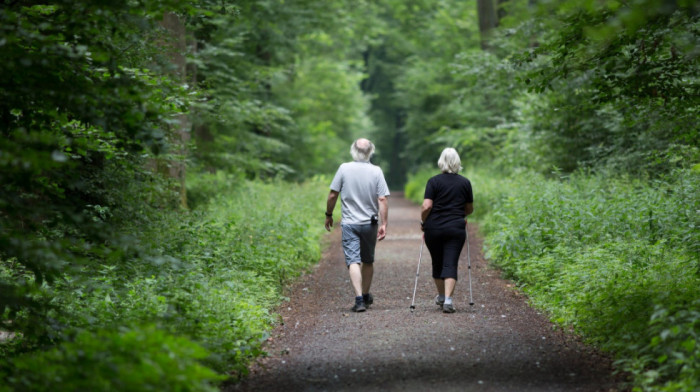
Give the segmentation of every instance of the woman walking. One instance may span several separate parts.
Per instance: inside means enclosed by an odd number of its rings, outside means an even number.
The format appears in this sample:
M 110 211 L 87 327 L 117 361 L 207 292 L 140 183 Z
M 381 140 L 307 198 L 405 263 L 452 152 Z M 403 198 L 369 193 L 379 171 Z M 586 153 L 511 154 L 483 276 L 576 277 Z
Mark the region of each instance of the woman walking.
M 438 165 L 442 173 L 429 179 L 426 186 L 421 214 L 421 225 L 424 232 L 425 242 L 432 257 L 433 276 L 438 292 L 435 302 L 442 307 L 444 313 L 455 313 L 452 297 L 457 279 L 458 260 L 466 238 L 466 224 L 465 217 L 473 212 L 473 195 L 470 181 L 457 173 L 461 168 L 460 158 L 456 150 L 452 148 L 446 148 L 442 152 L 438 161 Z

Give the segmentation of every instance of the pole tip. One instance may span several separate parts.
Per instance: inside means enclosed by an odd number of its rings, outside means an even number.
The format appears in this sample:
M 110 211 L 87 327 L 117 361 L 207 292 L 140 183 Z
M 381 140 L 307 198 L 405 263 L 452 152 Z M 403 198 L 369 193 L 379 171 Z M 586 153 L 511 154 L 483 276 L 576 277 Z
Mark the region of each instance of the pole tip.
M 472 306 L 475 304 L 472 302 L 470 302 L 469 305 Z

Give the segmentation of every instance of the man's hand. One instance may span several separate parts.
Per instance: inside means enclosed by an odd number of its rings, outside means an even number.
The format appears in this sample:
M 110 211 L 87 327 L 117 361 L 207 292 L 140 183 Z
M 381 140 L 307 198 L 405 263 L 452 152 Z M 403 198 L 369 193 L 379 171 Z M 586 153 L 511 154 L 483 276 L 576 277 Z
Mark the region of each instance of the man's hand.
M 383 240 L 386 236 L 386 226 L 387 225 L 383 224 L 378 228 L 377 239 L 377 241 L 379 241 Z
M 378 197 L 379 211 L 379 216 L 381 224 L 378 230 L 377 237 L 377 241 L 381 241 L 386 237 L 386 233 L 388 221 L 388 200 L 386 196 Z
M 325 226 L 326 230 L 330 232 L 333 225 L 333 219 L 332 214 L 339 196 L 339 192 L 330 190 L 327 200 Z

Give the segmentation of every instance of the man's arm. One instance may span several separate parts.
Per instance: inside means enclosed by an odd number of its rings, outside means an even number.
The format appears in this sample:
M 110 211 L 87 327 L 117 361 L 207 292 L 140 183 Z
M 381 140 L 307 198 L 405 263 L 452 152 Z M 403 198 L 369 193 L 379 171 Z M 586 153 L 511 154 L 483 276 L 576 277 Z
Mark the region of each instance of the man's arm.
M 380 216 L 381 224 L 378 229 L 377 240 L 380 241 L 384 239 L 386 235 L 387 226 L 388 220 L 388 199 L 386 196 L 378 197 L 379 207 L 379 212 Z
M 333 219 L 332 214 L 336 204 L 339 194 L 340 193 L 332 190 L 328 194 L 326 213 L 325 227 L 327 231 L 330 231 L 333 225 Z

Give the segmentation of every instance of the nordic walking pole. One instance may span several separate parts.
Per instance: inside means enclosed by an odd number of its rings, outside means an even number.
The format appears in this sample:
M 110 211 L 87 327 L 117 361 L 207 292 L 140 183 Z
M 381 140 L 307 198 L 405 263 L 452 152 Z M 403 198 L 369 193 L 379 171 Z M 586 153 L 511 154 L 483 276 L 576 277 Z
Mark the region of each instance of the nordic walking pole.
M 412 301 L 410 307 L 412 313 L 415 308 L 414 301 L 415 301 L 415 297 L 417 286 L 417 281 L 418 281 L 420 265 L 422 257 L 422 253 L 424 242 L 424 235 L 423 235 L 421 244 L 420 249 L 418 265 L 416 275 L 414 289 Z
M 466 231 L 467 248 L 468 262 L 468 272 L 469 290 L 470 300 L 469 305 L 472 306 L 474 305 L 472 294 L 471 271 L 470 252 L 469 243 L 468 224 L 469 223 L 465 221 Z

